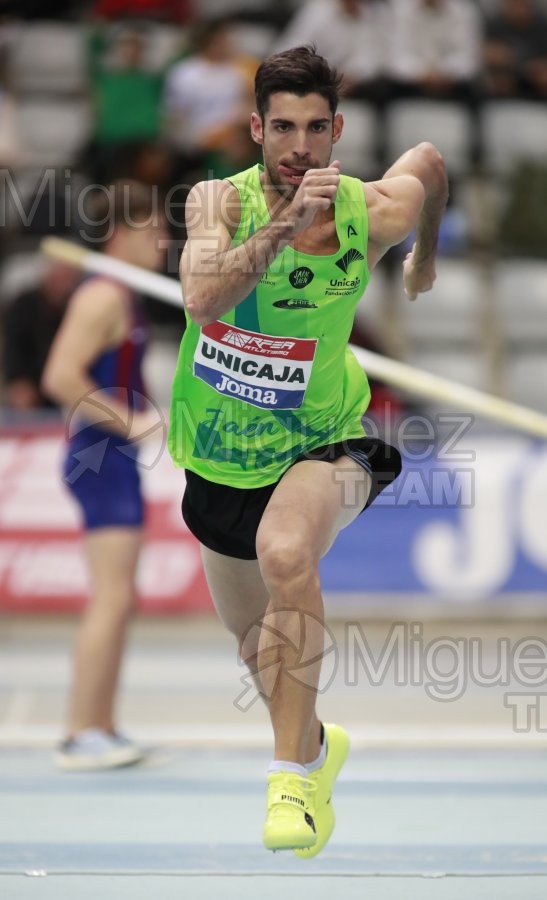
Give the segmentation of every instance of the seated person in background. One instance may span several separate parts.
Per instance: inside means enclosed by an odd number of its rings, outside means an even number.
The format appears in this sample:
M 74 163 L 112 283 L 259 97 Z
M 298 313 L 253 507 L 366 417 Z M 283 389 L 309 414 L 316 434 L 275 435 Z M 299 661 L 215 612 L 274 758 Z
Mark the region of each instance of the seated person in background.
M 89 166 L 98 181 L 107 181 L 117 177 L 121 173 L 111 171 L 120 155 L 128 148 L 145 141 L 151 143 L 157 142 L 160 134 L 161 99 L 165 75 L 164 71 L 154 71 L 146 65 L 146 38 L 144 32 L 134 26 L 122 26 L 109 39 L 106 30 L 99 28 L 92 33 L 89 46 L 90 56 L 90 81 L 95 115 L 94 134 L 89 152 Z
M 386 3 L 382 0 L 308 0 L 299 9 L 276 41 L 273 52 L 281 52 L 292 47 L 311 43 L 317 47 L 318 52 L 343 74 L 342 92 L 347 96 L 361 96 L 372 100 L 380 98 L 382 93 L 382 80 L 386 57 L 387 23 L 388 19 Z
M 253 105 L 254 75 L 259 61 L 238 53 L 234 45 L 231 20 L 223 18 L 201 23 L 196 29 L 194 37 L 195 52 L 172 67 L 167 76 L 164 106 L 167 139 L 181 158 L 181 167 L 188 165 L 207 166 L 208 155 L 224 148 L 248 121 Z
M 480 68 L 480 51 L 482 28 L 480 13 L 476 4 L 467 0 L 391 0 L 391 45 L 388 59 L 392 95 L 396 97 L 420 97 L 469 101 L 474 99 Z
M 52 407 L 52 402 L 46 398 L 40 387 L 40 381 L 50 347 L 61 323 L 68 300 L 80 278 L 79 271 L 60 262 L 52 261 L 47 264 L 40 282 L 37 286 L 19 295 L 10 305 L 5 313 L 3 358 L 4 380 L 4 404 L 12 410 L 26 411 Z
M 547 19 L 540 11 L 535 0 L 499 0 L 498 11 L 487 20 L 483 51 L 485 72 L 485 94 L 490 97 L 510 98 L 543 99 L 547 98 Z

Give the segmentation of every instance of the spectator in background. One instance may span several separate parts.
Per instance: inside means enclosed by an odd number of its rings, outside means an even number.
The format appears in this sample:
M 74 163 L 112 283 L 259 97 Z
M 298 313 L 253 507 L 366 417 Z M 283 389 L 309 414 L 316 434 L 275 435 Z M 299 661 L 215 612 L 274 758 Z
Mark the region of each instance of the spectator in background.
M 233 142 L 239 142 L 242 124 L 248 128 L 249 117 L 253 107 L 254 76 L 259 60 L 239 54 L 234 45 L 231 19 L 220 18 L 197 25 L 194 37 L 195 53 L 172 67 L 167 76 L 164 107 L 168 139 L 179 156 L 179 178 L 182 170 L 207 167 L 211 154 L 217 155 Z M 254 151 L 249 140 L 249 150 L 254 161 Z
M 165 76 L 164 71 L 153 71 L 146 67 L 146 41 L 144 32 L 134 26 L 123 26 L 114 32 L 111 41 L 107 39 L 105 29 L 99 28 L 93 32 L 90 41 L 90 67 L 91 89 L 95 112 L 94 136 L 89 151 L 88 166 L 98 181 L 108 181 L 129 173 L 119 172 L 120 159 L 125 160 L 132 157 L 134 147 L 158 143 L 160 132 L 161 100 Z
M 487 20 L 484 46 L 485 90 L 487 96 L 504 98 L 519 97 L 529 99 L 547 99 L 547 19 L 540 11 L 534 0 L 499 0 L 498 11 Z
M 480 53 L 482 30 L 481 18 L 477 5 L 469 0 L 392 0 L 391 11 L 389 65 L 392 94 L 397 97 L 418 97 L 474 101 L 480 68 Z
M 364 96 L 370 99 L 380 99 L 383 95 L 383 76 L 386 59 L 387 11 L 385 0 L 308 0 L 293 17 L 276 42 L 273 52 L 281 52 L 292 47 L 311 43 L 317 47 L 318 52 L 344 75 L 342 90 L 346 96 Z
M 50 407 L 54 405 L 43 393 L 40 385 L 42 374 L 51 345 L 61 323 L 68 300 L 80 277 L 79 271 L 60 262 L 51 261 L 47 264 L 40 282 L 36 287 L 21 294 L 12 302 L 5 313 L 3 362 L 4 370 L 4 403 L 8 408 L 22 412 Z

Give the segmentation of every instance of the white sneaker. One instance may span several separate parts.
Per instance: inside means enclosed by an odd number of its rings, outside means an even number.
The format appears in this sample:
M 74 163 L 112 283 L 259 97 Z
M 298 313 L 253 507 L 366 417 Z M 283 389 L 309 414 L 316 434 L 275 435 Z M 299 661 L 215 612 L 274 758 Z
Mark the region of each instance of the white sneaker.
M 128 739 L 116 733 L 112 734 L 99 729 L 89 728 L 78 733 L 75 737 L 65 740 L 60 746 L 55 756 L 56 765 L 63 770 L 80 771 L 93 771 L 133 765 L 143 760 L 146 755 L 144 750 Z

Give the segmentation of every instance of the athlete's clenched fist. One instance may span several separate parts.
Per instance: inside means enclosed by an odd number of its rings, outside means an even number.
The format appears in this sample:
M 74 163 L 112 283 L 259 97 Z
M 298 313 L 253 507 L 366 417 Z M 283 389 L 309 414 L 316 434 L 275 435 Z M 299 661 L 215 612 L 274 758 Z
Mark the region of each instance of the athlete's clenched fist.
M 416 244 L 414 244 L 411 252 L 407 254 L 403 263 L 403 280 L 405 292 L 410 300 L 415 300 L 420 293 L 424 293 L 431 290 L 436 279 L 435 264 L 434 256 L 420 262 L 416 258 Z
M 302 179 L 291 203 L 285 214 L 292 223 L 294 232 L 296 234 L 306 229 L 312 222 L 317 212 L 328 209 L 334 202 L 340 182 L 340 163 L 336 159 L 326 168 L 311 168 L 304 172 Z

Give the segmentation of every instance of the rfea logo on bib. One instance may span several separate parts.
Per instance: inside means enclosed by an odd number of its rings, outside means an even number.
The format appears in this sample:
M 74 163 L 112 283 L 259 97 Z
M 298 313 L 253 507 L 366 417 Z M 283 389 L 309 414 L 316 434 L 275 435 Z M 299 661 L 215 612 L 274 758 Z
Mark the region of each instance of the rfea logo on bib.
M 202 327 L 194 358 L 194 375 L 223 395 L 230 396 L 264 409 L 297 409 L 302 405 L 312 369 L 317 340 L 274 336 L 249 331 L 218 321 Z

